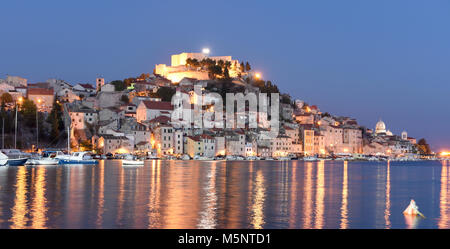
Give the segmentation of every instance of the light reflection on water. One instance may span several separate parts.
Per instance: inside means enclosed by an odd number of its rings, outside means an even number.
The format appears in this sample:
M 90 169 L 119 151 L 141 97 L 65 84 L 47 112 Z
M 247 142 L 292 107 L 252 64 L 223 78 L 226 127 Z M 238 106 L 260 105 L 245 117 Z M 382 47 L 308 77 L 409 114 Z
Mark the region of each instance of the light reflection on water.
M 221 228 L 433 228 L 450 228 L 449 162 L 393 162 L 387 163 L 365 162 L 350 162 L 252 161 L 248 162 L 200 161 L 155 161 L 147 161 L 144 166 L 122 166 L 119 161 L 101 161 L 98 165 L 42 166 L 0 167 L 0 228 Z M 403 216 L 402 211 L 408 205 L 410 198 L 414 198 L 426 219 Z

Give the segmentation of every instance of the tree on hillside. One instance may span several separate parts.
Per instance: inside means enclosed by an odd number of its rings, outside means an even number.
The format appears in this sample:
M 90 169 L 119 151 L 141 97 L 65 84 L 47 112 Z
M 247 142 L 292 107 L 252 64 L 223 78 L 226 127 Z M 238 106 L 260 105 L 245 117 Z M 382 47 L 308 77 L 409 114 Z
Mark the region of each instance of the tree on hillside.
M 110 84 L 114 85 L 115 89 L 115 91 L 122 91 L 126 89 L 126 84 L 121 80 L 115 80 L 110 83 Z
M 63 115 L 62 110 L 62 106 L 55 99 L 52 106 L 52 109 L 46 121 L 50 124 L 51 128 L 50 135 L 51 133 L 52 140 L 56 138 L 60 135 L 60 131 L 63 129 L 64 125 L 62 117 Z
M 27 125 L 29 127 L 35 127 L 36 125 L 36 114 L 37 108 L 33 101 L 28 99 L 25 99 L 20 107 L 20 112 L 22 115 L 26 126 Z
M 229 71 L 227 67 L 225 67 L 223 73 L 224 78 L 228 79 L 229 77 L 230 79 Z
M 417 146 L 419 150 L 420 154 L 431 154 L 431 150 L 429 145 L 424 138 L 422 138 L 418 141 Z
M 171 101 L 173 95 L 175 94 L 176 90 L 169 87 L 161 87 L 157 90 L 157 94 L 162 100 L 163 101 Z
M 13 102 L 13 100 L 12 96 L 8 93 L 3 93 L 0 98 L 2 99 L 0 100 L 4 103 L 9 103 Z
M 11 115 L 10 113 L 6 111 L 5 104 L 6 103 L 2 101 L 1 106 L 0 115 L 1 121 L 0 119 L 0 124 L 3 124 L 3 120 L 5 121 L 4 124 L 5 125 L 4 130 L 5 133 L 10 133 L 12 130 L 12 122 L 7 122 L 12 119 Z
M 241 72 L 245 72 L 245 67 L 243 62 L 241 62 L 240 65 L 240 70 Z
M 122 95 L 120 99 L 123 103 L 128 104 L 129 103 L 129 99 L 128 95 Z
M 251 67 L 249 63 L 250 62 L 246 62 L 245 69 L 247 72 L 251 71 Z

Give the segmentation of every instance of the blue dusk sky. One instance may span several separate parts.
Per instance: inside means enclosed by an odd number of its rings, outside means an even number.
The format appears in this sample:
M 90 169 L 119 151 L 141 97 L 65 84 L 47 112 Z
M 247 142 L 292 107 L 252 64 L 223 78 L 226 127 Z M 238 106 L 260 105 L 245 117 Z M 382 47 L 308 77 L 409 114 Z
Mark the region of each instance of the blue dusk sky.
M 274 81 L 281 90 L 333 114 L 355 117 L 360 124 L 373 128 L 380 117 L 392 132 L 398 134 L 404 129 L 412 136 L 418 138 L 425 137 L 436 151 L 450 147 L 450 102 L 448 98 L 450 91 L 450 2 L 445 0 L 421 1 L 408 0 L 346 1 L 185 1 L 59 1 L 37 1 L 1 0 L 0 8 L 0 78 L 5 78 L 6 74 L 23 76 L 33 83 L 56 77 L 74 84 L 82 82 L 94 82 L 96 77 L 103 76 L 108 81 L 136 76 L 143 72 L 152 72 L 155 64 L 170 63 L 170 55 L 182 52 L 200 52 L 203 47 L 210 47 L 212 55 L 231 55 L 237 59 L 250 62 L 253 68 L 263 74 L 264 79 Z

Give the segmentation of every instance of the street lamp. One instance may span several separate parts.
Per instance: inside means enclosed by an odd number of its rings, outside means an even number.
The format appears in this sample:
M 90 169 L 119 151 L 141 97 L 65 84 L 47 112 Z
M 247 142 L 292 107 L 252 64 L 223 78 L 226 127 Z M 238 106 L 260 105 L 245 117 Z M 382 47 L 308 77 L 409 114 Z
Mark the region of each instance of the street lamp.
M 208 48 L 203 48 L 202 51 L 203 54 L 208 55 L 210 53 L 210 49 Z
M 261 74 L 260 73 L 256 73 L 255 76 L 256 79 L 261 79 Z
M 15 115 L 15 135 L 14 144 L 15 144 L 14 148 L 17 149 L 17 119 L 18 111 L 17 113 L 18 109 L 18 104 L 21 104 L 23 100 L 23 97 L 20 97 L 16 100 L 15 105 L 15 110 L 16 108 Z

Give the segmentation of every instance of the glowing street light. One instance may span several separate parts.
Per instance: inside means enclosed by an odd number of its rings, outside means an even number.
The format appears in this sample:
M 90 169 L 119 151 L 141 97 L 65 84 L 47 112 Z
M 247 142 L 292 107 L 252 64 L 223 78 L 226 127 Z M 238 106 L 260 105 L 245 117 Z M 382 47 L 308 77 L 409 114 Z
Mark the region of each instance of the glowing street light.
M 255 76 L 256 79 L 260 79 L 261 78 L 261 74 L 260 73 L 256 73 Z
M 203 48 L 202 51 L 202 53 L 207 55 L 208 54 L 210 53 L 210 49 L 208 48 Z

